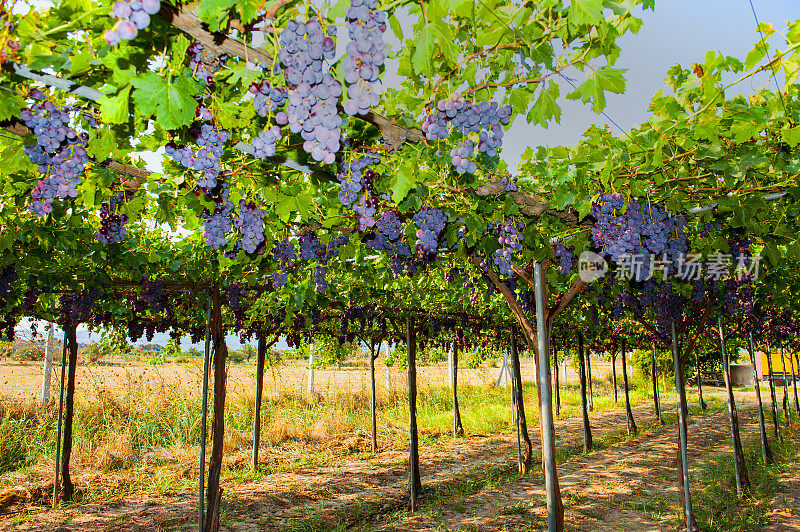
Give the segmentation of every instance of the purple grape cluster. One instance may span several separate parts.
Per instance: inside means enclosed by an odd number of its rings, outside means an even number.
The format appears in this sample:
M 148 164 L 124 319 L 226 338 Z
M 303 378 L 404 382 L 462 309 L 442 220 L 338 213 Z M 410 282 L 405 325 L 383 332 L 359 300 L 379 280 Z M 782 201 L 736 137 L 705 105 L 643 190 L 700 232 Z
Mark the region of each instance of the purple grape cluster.
M 308 261 L 315 260 L 322 265 L 327 265 L 331 258 L 337 256 L 339 252 L 339 248 L 349 242 L 349 236 L 342 235 L 330 241 L 327 246 L 321 242 L 315 232 L 311 231 L 306 231 L 299 236 L 300 252 L 300 259 Z
M 278 55 L 279 62 L 285 66 L 284 74 L 289 88 L 286 112 L 276 114 L 276 121 L 280 124 L 288 123 L 290 131 L 300 134 L 304 140 L 303 148 L 314 160 L 331 164 L 335 162 L 335 154 L 339 151 L 342 121 L 337 109 L 338 99 L 342 93 L 342 86 L 325 67 L 325 62 L 331 63 L 335 56 L 335 42 L 333 38 L 324 34 L 321 23 L 315 17 L 305 23 L 292 20 L 288 22 L 280 37 L 281 50 Z
M 421 208 L 412 218 L 418 227 L 416 234 L 415 250 L 419 257 L 421 259 L 428 255 L 435 255 L 438 251 L 438 240 L 447 222 L 447 217 L 444 212 L 425 204 Z
M 392 243 L 399 239 L 402 233 L 402 224 L 399 212 L 395 210 L 385 210 L 379 217 L 375 225 L 378 232 L 371 238 L 366 241 L 366 246 L 377 251 L 389 250 L 393 247 Z
M 198 178 L 197 185 L 203 192 L 208 193 L 217 186 L 217 179 L 220 173 L 221 158 L 224 152 L 224 146 L 231 136 L 229 131 L 215 129 L 213 125 L 208 123 L 204 123 L 198 128 L 191 128 L 189 133 L 194 133 L 196 137 L 196 142 L 200 148 L 196 153 L 189 147 L 177 147 L 172 141 L 165 146 L 165 153 L 179 163 L 187 168 L 203 172 L 202 177 Z
M 123 191 L 111 197 L 110 201 L 102 203 L 100 212 L 101 226 L 94 238 L 104 244 L 113 244 L 123 240 L 126 233 L 126 225 L 128 218 L 126 214 L 118 212 L 120 206 L 133 198 L 135 192 L 131 191 Z
M 391 259 L 390 268 L 396 278 L 405 274 L 409 277 L 413 277 L 417 271 L 417 263 L 413 255 L 409 246 L 403 241 L 392 242 L 390 249 L 387 252 Z
M 150 16 L 157 14 L 161 7 L 159 0 L 118 0 L 113 4 L 113 8 L 109 16 L 118 20 L 112 28 L 104 33 L 104 38 L 109 45 L 115 46 L 123 40 L 133 40 L 137 35 L 139 30 L 147 28 L 150 23 Z
M 280 261 L 282 269 L 286 269 L 292 265 L 296 257 L 294 244 L 286 237 L 280 242 L 276 242 L 273 251 L 273 256 L 275 260 Z
M 472 140 L 460 141 L 456 148 L 453 148 L 450 152 L 451 161 L 458 174 L 473 173 L 477 170 L 477 164 L 468 158 L 473 156 L 475 144 Z
M 285 103 L 288 93 L 286 89 L 278 86 L 272 86 L 266 79 L 260 83 L 255 82 L 249 87 L 248 92 L 254 95 L 253 104 L 259 116 L 265 117 L 274 112 Z
M 676 216 L 666 211 L 662 204 L 646 201 L 641 203 L 633 199 L 626 201 L 621 194 L 602 193 L 597 204 L 592 206 L 591 213 L 596 220 L 591 230 L 591 236 L 595 245 L 602 253 L 616 262 L 624 255 L 642 256 L 642 274 L 646 277 L 649 271 L 650 257 L 659 259 L 665 257 L 674 263 L 682 255 L 688 252 L 688 240 L 686 231 L 687 219 L 683 216 Z M 623 213 L 617 213 L 625 207 Z
M 504 176 L 501 180 L 501 182 L 504 186 L 506 192 L 514 192 L 518 191 L 517 178 L 516 176 Z
M 243 199 L 239 201 L 240 213 L 238 217 L 233 220 L 233 224 L 242 234 L 241 244 L 243 249 L 248 253 L 255 253 L 259 246 L 264 240 L 264 224 L 263 219 L 267 212 L 262 209 L 259 209 L 253 201 L 248 202 Z
M 714 222 L 708 222 L 703 225 L 703 229 L 698 233 L 698 237 L 705 238 L 703 237 L 708 237 L 713 233 L 721 229 L 722 227 L 720 223 Z
M 57 198 L 77 197 L 77 187 L 81 182 L 81 176 L 89 159 L 86 150 L 88 135 L 84 133 L 78 133 L 71 126 L 71 107 L 67 106 L 60 108 L 51 102 L 45 100 L 20 112 L 20 118 L 36 137 L 36 145 L 26 145 L 23 150 L 34 164 L 38 165 L 38 171 L 44 175 L 31 192 L 32 201 L 28 209 L 40 217 L 52 211 L 52 202 Z M 36 90 L 31 92 L 31 96 L 38 100 L 45 98 L 41 91 Z
M 557 260 L 558 258 L 561 273 L 568 275 L 572 272 L 575 262 L 575 246 L 566 247 L 562 242 L 556 242 L 554 245 L 554 253 Z
M 274 156 L 276 153 L 276 143 L 281 137 L 281 130 L 277 125 L 273 125 L 271 128 L 262 130 L 257 137 L 253 139 L 254 156 L 261 159 Z
M 525 226 L 523 222 L 512 217 L 505 222 L 490 222 L 487 227 L 487 232 L 496 236 L 500 245 L 493 255 L 493 261 L 498 267 L 500 275 L 505 276 L 510 276 L 514 274 L 511 263 L 513 258 L 514 253 L 521 250 L 523 237 L 521 233 Z
M 227 183 L 223 183 L 219 196 L 216 200 L 217 205 L 212 213 L 205 209 L 201 217 L 204 221 L 204 231 L 203 235 L 206 240 L 206 244 L 215 249 L 219 249 L 227 244 L 226 234 L 230 231 L 232 226 L 230 215 L 235 205 L 229 199 L 229 187 Z
M 202 58 L 202 52 L 204 48 L 202 44 L 198 42 L 193 42 L 187 49 L 187 54 L 190 60 L 189 66 L 193 73 L 194 77 L 207 85 L 212 85 L 214 76 Z M 222 61 L 222 56 L 220 56 L 220 61 Z
M 68 293 L 61 296 L 59 302 L 59 308 L 60 314 L 57 323 L 62 326 L 73 324 L 85 323 L 90 320 L 92 313 L 92 308 L 101 295 L 94 289 L 85 289 Z
M 437 102 L 435 109 L 423 118 L 421 127 L 428 140 L 433 141 L 440 139 L 447 139 L 452 131 L 460 132 L 466 136 L 472 133 L 478 133 L 478 151 L 492 157 L 496 156 L 501 147 L 504 134 L 503 126 L 509 124 L 512 110 L 510 105 L 500 106 L 495 102 L 480 102 L 475 104 L 458 93 L 454 93 L 447 98 Z M 466 172 L 473 173 L 474 163 L 466 169 L 462 159 L 473 156 L 471 147 L 467 156 L 457 152 L 458 158 L 451 152 L 454 167 L 461 174 Z M 463 146 L 459 145 L 458 150 Z
M 278 270 L 272 274 L 273 284 L 274 288 L 279 288 L 283 286 L 288 280 L 288 273 L 284 270 Z
M 378 204 L 378 200 L 373 197 L 369 198 L 365 195 L 362 194 L 357 202 L 353 205 L 353 209 L 357 216 L 359 231 L 365 231 L 366 229 L 375 225 L 375 221 L 374 216 L 377 210 Z
M 380 160 L 379 156 L 375 155 L 368 155 L 352 161 L 342 163 L 340 171 L 337 176 L 340 182 L 340 188 L 339 199 L 345 205 L 349 205 L 358 199 L 362 192 L 364 192 L 368 183 L 372 186 L 375 180 L 380 176 L 371 170 L 367 170 L 369 166 L 377 164 Z
M 348 99 L 343 105 L 345 113 L 351 116 L 364 115 L 380 103 L 380 94 L 377 84 L 381 71 L 389 52 L 389 48 L 383 41 L 383 33 L 386 29 L 386 13 L 377 9 L 379 0 L 351 0 L 351 6 L 347 8 L 346 15 L 350 41 L 346 47 L 347 55 L 342 62 L 348 89 Z
M 323 293 L 327 288 L 328 284 L 326 280 L 327 269 L 320 265 L 319 265 L 314 268 L 312 276 L 315 284 L 315 291 L 318 293 Z

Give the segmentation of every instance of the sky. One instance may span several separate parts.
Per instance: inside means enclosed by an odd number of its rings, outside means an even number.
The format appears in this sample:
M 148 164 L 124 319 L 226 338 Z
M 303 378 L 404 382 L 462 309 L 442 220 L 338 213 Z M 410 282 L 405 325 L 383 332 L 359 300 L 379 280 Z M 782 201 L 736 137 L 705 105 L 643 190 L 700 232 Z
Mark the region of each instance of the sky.
M 650 99 L 663 86 L 667 71 L 676 63 L 689 68 L 695 62 L 702 63 L 707 50 L 714 50 L 743 59 L 760 37 L 756 29 L 756 24 L 749 0 L 656 0 L 655 11 L 639 11 L 643 24 L 638 34 L 629 34 L 618 41 L 622 51 L 615 68 L 626 68 L 626 93 L 619 95 L 608 92 L 606 114 L 625 131 L 648 119 L 647 106 Z M 526 146 L 574 145 L 591 124 L 607 124 L 619 133 L 606 117 L 594 113 L 588 105 L 568 100 L 563 96 L 573 89 L 561 80 L 562 121 L 558 124 L 552 124 L 546 129 L 525 124 L 524 117 L 516 121 L 505 137 L 502 157 L 514 168 Z M 787 20 L 800 19 L 800 0 L 752 0 L 759 21 L 773 24 L 777 34 L 769 41 L 773 49 L 783 47 L 783 35 Z M 770 81 L 767 75 L 756 76 L 733 89 L 731 94 L 758 90 Z M 397 83 L 390 63 L 383 83 L 391 86 Z M 88 336 L 84 328 L 80 333 L 79 341 L 96 341 L 97 335 Z M 385 40 L 393 47 L 399 44 L 388 29 Z M 235 349 L 240 346 L 237 338 L 230 337 L 230 347 Z M 346 43 L 346 32 L 340 31 L 340 48 Z M 401 21 L 407 35 L 411 32 L 407 19 Z M 154 342 L 165 343 L 167 335 L 159 335 Z M 580 83 L 582 73 L 574 72 L 575 83 Z M 181 346 L 188 347 L 188 341 Z
M 638 34 L 628 34 L 618 41 L 622 51 L 614 68 L 626 68 L 626 92 L 622 94 L 606 93 L 608 105 L 605 111 L 623 130 L 628 130 L 648 119 L 647 107 L 650 99 L 658 90 L 663 88 L 668 69 L 677 64 L 690 68 L 693 63 L 703 63 L 706 51 L 714 50 L 743 59 L 760 37 L 756 29 L 756 23 L 748 0 L 655 0 L 655 11 L 638 11 L 637 15 L 644 21 Z M 604 117 L 593 112 L 588 104 L 568 100 L 563 96 L 573 89 L 562 79 L 560 104 L 562 109 L 561 124 L 552 124 L 546 129 L 525 124 L 523 119 L 515 122 L 504 139 L 503 158 L 514 168 L 526 146 L 574 145 L 589 126 L 607 124 L 618 134 L 619 130 Z M 784 35 L 787 21 L 800 18 L 800 0 L 752 0 L 759 21 L 773 24 L 777 34 L 769 41 L 772 49 L 785 47 Z M 732 89 L 730 94 L 754 91 L 771 82 L 766 74 L 753 78 Z

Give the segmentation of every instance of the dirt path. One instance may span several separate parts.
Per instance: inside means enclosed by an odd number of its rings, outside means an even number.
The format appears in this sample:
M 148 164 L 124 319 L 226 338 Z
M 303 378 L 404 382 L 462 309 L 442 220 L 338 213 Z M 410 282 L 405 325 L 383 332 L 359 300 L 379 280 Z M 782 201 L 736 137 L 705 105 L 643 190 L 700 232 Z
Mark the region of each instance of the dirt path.
M 446 492 L 440 503 L 430 500 L 421 512 L 407 517 L 404 510 L 407 494 L 407 462 L 405 452 L 384 452 L 330 466 L 267 475 L 255 481 L 223 479 L 222 530 L 237 531 L 288 529 L 338 530 L 354 523 L 387 530 L 523 530 L 540 525 L 544 518 L 544 497 L 541 475 L 514 479 L 516 436 L 511 433 L 492 437 L 444 438 L 421 445 L 422 481 L 430 498 Z M 627 529 L 656 530 L 663 524 L 649 516 L 665 506 L 665 498 L 677 497 L 674 469 L 676 429 L 674 424 L 585 456 L 578 456 L 559 466 L 559 475 L 571 530 L 619 530 L 622 522 Z M 196 497 L 194 489 L 171 494 L 128 497 L 123 500 L 75 506 L 57 511 L 42 510 L 18 525 L 0 515 L 0 529 L 29 530 L 52 530 L 59 525 L 64 530 L 192 530 L 196 521 Z M 696 460 L 706 450 L 728 437 L 726 412 L 690 417 L 690 460 Z M 603 445 L 620 439 L 625 430 L 624 408 L 591 416 L 595 441 Z M 577 455 L 583 442 L 580 417 L 556 421 L 557 443 L 562 453 Z M 633 410 L 638 424 L 653 426 L 653 405 L 640 405 Z M 538 426 L 530 428 L 535 450 L 538 446 Z M 597 508 L 614 508 L 611 515 L 599 515 Z M 749 415 L 743 431 L 752 431 Z M 666 404 L 665 412 L 674 412 L 674 404 Z

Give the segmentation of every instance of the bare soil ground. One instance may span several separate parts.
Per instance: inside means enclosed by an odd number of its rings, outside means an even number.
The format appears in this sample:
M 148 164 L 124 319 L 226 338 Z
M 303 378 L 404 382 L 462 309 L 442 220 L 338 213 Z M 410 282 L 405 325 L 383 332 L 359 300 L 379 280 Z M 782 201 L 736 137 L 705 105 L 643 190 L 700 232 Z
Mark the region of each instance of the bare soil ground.
M 525 530 L 541 528 L 546 517 L 542 475 L 515 476 L 516 436 L 510 433 L 497 436 L 476 435 L 457 439 L 442 438 L 420 445 L 422 480 L 427 495 L 422 510 L 412 515 L 406 512 L 408 463 L 404 452 L 360 453 L 335 465 L 271 474 L 252 481 L 223 478 L 222 530 L 235 531 L 280 530 L 332 530 L 351 528 L 375 530 Z M 579 417 L 556 421 L 558 446 L 574 456 L 558 467 L 566 513 L 567 528 L 571 530 L 667 530 L 674 526 L 676 515 L 667 509 L 678 501 L 675 467 L 677 428 L 674 423 L 665 427 L 653 426 L 653 407 L 642 405 L 634 409 L 636 421 L 650 429 L 644 434 L 587 455 L 576 456 L 582 443 L 582 427 Z M 47 489 L 34 502 L 16 506 L 0 518 L 0 529 L 93 531 L 98 530 L 192 530 L 196 525 L 196 489 L 172 493 L 135 496 L 100 503 L 68 506 L 56 511 L 47 509 Z M 727 412 L 719 411 L 689 418 L 690 462 L 695 463 L 729 440 Z M 800 489 L 796 466 L 781 479 L 788 487 L 781 500 L 775 501 L 772 530 L 797 530 Z M 595 441 L 618 439 L 625 430 L 624 408 L 591 415 Z M 78 478 L 78 486 L 98 490 L 108 478 Z M 743 433 L 753 433 L 752 415 L 743 414 Z M 538 426 L 530 428 L 535 450 L 538 446 Z M 674 412 L 674 404 L 666 404 L 665 411 Z

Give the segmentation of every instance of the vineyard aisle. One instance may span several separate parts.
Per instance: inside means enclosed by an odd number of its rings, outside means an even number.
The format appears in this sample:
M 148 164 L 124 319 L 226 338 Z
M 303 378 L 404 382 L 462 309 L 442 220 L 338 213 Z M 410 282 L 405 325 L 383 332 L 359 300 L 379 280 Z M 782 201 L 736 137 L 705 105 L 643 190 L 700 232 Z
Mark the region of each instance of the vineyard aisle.
M 421 447 L 422 480 L 426 490 L 421 511 L 411 516 L 405 513 L 407 472 L 404 452 L 381 452 L 377 458 L 348 461 L 337 467 L 323 467 L 271 474 L 252 482 L 223 477 L 222 530 L 239 531 L 277 529 L 332 530 L 350 528 L 369 530 L 428 530 L 442 527 L 447 530 L 523 530 L 541 528 L 545 511 L 542 477 L 538 473 L 526 478 L 515 475 L 514 436 L 510 433 L 489 437 L 477 435 Z M 568 521 L 580 530 L 661 529 L 676 513 L 665 510 L 679 504 L 674 474 L 675 403 L 666 403 L 667 427 L 657 427 L 652 405 L 634 407 L 635 418 L 642 419 L 643 433 L 635 439 L 626 439 L 624 407 L 590 416 L 601 450 L 586 456 L 578 456 L 582 440 L 580 416 L 556 421 L 560 462 L 568 458 L 560 468 Z M 15 530 L 51 530 L 55 522 L 69 530 L 190 530 L 194 509 L 191 491 L 64 508 L 57 512 L 45 511 L 16 526 Z M 708 413 L 690 416 L 690 462 L 694 468 L 706 449 L 716 456 L 730 446 L 726 414 L 718 400 Z M 786 506 L 776 499 L 774 514 L 775 530 L 786 530 L 797 512 L 798 484 L 788 471 L 781 480 L 787 484 Z M 743 395 L 743 434 L 754 435 L 754 412 L 748 395 Z M 537 427 L 530 428 L 532 440 L 538 449 Z

